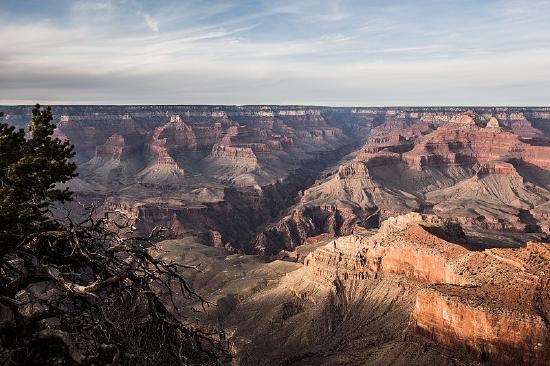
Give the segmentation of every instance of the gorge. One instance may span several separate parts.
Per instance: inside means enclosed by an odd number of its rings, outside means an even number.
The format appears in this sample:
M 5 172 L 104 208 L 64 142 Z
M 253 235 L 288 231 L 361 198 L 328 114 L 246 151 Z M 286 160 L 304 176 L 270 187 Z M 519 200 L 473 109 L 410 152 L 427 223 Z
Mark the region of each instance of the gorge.
M 469 364 L 547 365 L 550 355 L 550 108 L 476 107 L 431 107 L 359 108 L 300 106 L 134 106 L 53 106 L 57 138 L 70 140 L 75 146 L 79 176 L 68 183 L 78 203 L 97 205 L 98 213 L 116 209 L 130 217 L 137 230 L 147 234 L 155 225 L 170 228 L 170 238 L 151 251 L 180 263 L 201 263 L 202 272 L 186 272 L 196 290 L 216 306 L 198 315 L 204 324 L 225 329 L 238 365 Z M 31 118 L 29 106 L 3 107 L 6 122 L 23 128 Z

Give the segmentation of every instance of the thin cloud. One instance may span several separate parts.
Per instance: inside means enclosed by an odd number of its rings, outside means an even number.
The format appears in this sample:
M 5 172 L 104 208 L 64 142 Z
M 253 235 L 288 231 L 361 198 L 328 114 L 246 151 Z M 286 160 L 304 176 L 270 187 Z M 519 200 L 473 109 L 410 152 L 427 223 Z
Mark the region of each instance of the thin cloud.
M 94 12 L 109 11 L 113 9 L 113 4 L 111 1 L 107 0 L 102 1 L 98 0 L 94 1 L 86 0 L 75 1 L 72 5 L 72 10 L 73 12 L 86 14 L 90 12 Z
M 149 29 L 155 32 L 159 32 L 159 26 L 158 21 L 154 18 L 148 13 L 142 13 L 145 23 Z
M 282 103 L 387 105 L 392 104 L 550 104 L 550 71 L 546 60 L 550 59 L 550 27 L 541 14 L 546 5 L 541 1 L 535 3 L 536 11 L 518 1 L 503 1 L 501 11 L 497 13 L 493 5 L 446 10 L 436 0 L 424 0 L 414 3 L 399 1 L 388 5 L 359 1 L 270 1 L 221 3 L 213 6 L 199 0 L 171 3 L 160 0 L 152 7 L 138 0 L 124 1 L 78 1 L 68 8 L 67 18 L 61 19 L 54 11 L 47 16 L 37 13 L 37 18 L 15 14 L 0 15 L 0 37 L 3 41 L 0 62 L 0 102 L 44 100 L 107 103 L 226 103 L 245 104 Z M 521 21 L 514 19 L 520 13 Z

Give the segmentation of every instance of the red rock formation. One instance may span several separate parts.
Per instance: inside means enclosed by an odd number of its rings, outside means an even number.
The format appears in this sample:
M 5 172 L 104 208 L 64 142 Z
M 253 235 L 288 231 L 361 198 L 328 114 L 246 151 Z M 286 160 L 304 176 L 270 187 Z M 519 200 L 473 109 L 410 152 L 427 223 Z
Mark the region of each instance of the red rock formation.
M 513 165 L 509 163 L 505 162 L 497 161 L 486 163 L 481 166 L 477 173 L 479 177 L 487 176 L 495 174 L 516 177 L 522 179 Z
M 456 165 L 470 165 L 508 158 L 515 158 L 546 169 L 550 169 L 550 148 L 539 146 L 532 146 L 520 141 L 515 134 L 500 129 L 482 128 L 471 125 L 448 124 L 428 135 L 412 150 L 403 154 L 403 160 L 416 169 L 421 169 L 428 166 L 434 167 Z
M 306 258 L 305 263 L 313 272 L 330 280 L 340 277 L 344 279 L 360 279 L 376 277 L 378 273 L 394 273 L 431 283 L 445 283 L 452 282 L 463 283 L 464 280 L 457 279 L 455 275 L 447 266 L 447 262 L 458 258 L 466 253 L 465 249 L 458 245 L 446 241 L 428 232 L 421 224 L 442 227 L 446 234 L 460 240 L 463 235 L 456 227 L 446 221 L 433 216 L 428 216 L 412 213 L 407 215 L 385 220 L 378 233 L 371 238 L 367 239 L 360 236 L 350 236 L 337 239 L 330 244 L 313 252 Z
M 166 144 L 168 149 L 180 152 L 192 150 L 197 150 L 198 146 L 197 139 L 192 127 L 184 123 L 179 115 L 175 115 L 170 117 L 170 122 L 161 127 L 157 133 L 159 139 L 166 139 Z
M 221 123 L 215 123 L 210 126 L 194 126 L 193 131 L 196 137 L 197 143 L 198 146 L 203 149 L 210 149 L 221 137 L 223 133 L 223 129 Z
M 139 172 L 137 176 L 140 182 L 144 184 L 152 184 L 160 186 L 175 186 L 180 185 L 184 176 L 184 170 L 178 166 L 178 164 L 170 154 L 167 148 L 167 139 L 161 137 L 161 136 L 165 130 L 165 126 L 154 129 L 153 138 L 147 145 L 147 154 L 151 160 L 148 164 L 146 168 Z
M 353 162 L 348 164 L 340 166 L 338 170 L 338 177 L 341 179 L 352 178 L 350 179 L 357 178 L 367 178 L 369 174 L 367 169 L 364 163 L 360 162 Z
M 497 118 L 491 116 L 488 121 L 486 125 L 486 128 L 500 128 L 500 124 Z
M 90 158 L 94 156 L 97 146 L 106 142 L 108 138 L 116 134 L 124 137 L 128 142 L 132 143 L 140 138 L 139 136 L 145 134 L 146 130 L 139 125 L 135 120 L 125 113 L 120 115 L 104 114 L 74 115 L 68 116 L 61 116 L 60 121 L 57 125 L 59 132 L 68 138 L 76 147 L 77 155 L 77 159 Z
M 340 209 L 329 205 L 318 207 L 306 207 L 295 210 L 290 214 L 272 226 L 264 230 L 255 238 L 254 245 L 254 251 L 259 253 L 268 254 L 274 254 L 284 249 L 291 251 L 304 242 L 308 237 L 315 236 L 325 233 L 331 236 L 337 236 L 351 234 L 356 222 L 356 218 L 353 214 L 352 210 L 344 208 Z
M 212 149 L 211 156 L 218 159 L 218 161 L 229 164 L 229 165 L 244 166 L 254 167 L 257 166 L 257 161 L 256 156 L 250 147 L 241 147 L 229 146 L 221 144 L 215 144 Z
M 154 163 L 160 165 L 173 166 L 177 166 L 177 164 L 173 158 L 171 157 L 166 148 L 166 140 L 162 139 L 156 139 L 151 142 L 148 146 L 148 151 L 150 155 L 154 158 Z
M 109 137 L 107 141 L 102 145 L 96 146 L 96 156 L 100 158 L 107 159 L 120 160 L 123 150 L 125 143 L 124 137 L 118 134 L 116 134 Z
M 223 243 L 221 234 L 217 231 L 211 230 L 209 230 L 206 235 L 206 239 L 209 246 L 221 248 L 224 247 L 224 243 Z
M 537 308 L 530 305 L 537 302 L 540 296 L 545 296 L 548 303 L 548 295 L 535 288 L 512 286 L 508 282 L 496 285 L 487 285 L 475 288 L 475 290 L 445 286 L 423 290 L 419 292 L 412 318 L 411 324 L 419 333 L 424 334 L 440 343 L 453 348 L 464 348 L 475 351 L 482 360 L 488 360 L 495 364 L 508 365 L 528 364 L 533 365 L 545 365 L 550 356 L 548 347 L 550 343 L 549 330 L 544 321 L 537 313 Z M 524 304 L 519 311 L 510 310 L 505 305 L 511 302 Z M 502 308 L 495 309 L 493 303 L 505 301 Z
M 465 348 L 476 353 L 483 360 L 505 365 L 524 364 L 544 365 L 549 356 L 550 329 L 547 324 L 550 312 L 550 249 L 547 244 L 529 243 L 525 248 L 509 249 L 491 249 L 480 252 L 472 252 L 459 245 L 443 240 L 442 236 L 460 240 L 463 235 L 458 226 L 435 216 L 410 214 L 385 221 L 378 232 L 370 237 L 358 235 L 339 238 L 309 254 L 304 262 L 309 273 L 316 278 L 325 278 L 328 283 L 338 279 L 345 282 L 371 279 L 386 274 L 393 274 L 426 284 L 424 288 L 418 292 L 415 306 L 411 316 L 411 331 L 424 335 L 446 346 L 453 348 Z

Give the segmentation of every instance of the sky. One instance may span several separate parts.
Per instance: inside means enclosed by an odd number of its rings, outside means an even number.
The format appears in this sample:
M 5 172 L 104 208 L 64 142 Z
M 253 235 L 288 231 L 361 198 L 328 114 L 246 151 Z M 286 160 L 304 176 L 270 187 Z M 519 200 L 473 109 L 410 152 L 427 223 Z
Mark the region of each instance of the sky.
M 224 104 L 298 104 L 348 106 L 441 105 L 550 105 L 550 0 L 264 0 L 213 1 L 209 0 L 0 0 L 0 104 Z

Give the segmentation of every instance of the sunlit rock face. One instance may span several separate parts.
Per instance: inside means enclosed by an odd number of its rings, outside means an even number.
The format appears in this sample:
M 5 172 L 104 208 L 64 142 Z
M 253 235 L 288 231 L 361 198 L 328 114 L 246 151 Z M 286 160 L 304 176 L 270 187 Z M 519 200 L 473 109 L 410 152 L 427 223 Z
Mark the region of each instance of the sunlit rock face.
M 409 331 L 432 339 L 446 346 L 472 352 L 482 360 L 509 365 L 528 363 L 541 366 L 548 361 L 550 336 L 548 324 L 550 313 L 550 279 L 548 271 L 550 267 L 550 248 L 548 244 L 531 242 L 520 248 L 497 248 L 471 252 L 462 245 L 466 238 L 460 226 L 453 222 L 433 215 L 423 215 L 414 213 L 389 219 L 383 222 L 377 233 L 371 236 L 355 235 L 338 238 L 312 252 L 305 259 L 304 264 L 312 278 L 323 279 L 327 283 L 342 281 L 352 289 L 364 282 L 390 274 L 425 284 L 417 293 L 415 305 L 410 316 Z
M 533 146 L 521 141 L 518 135 L 498 128 L 481 128 L 469 123 L 466 129 L 463 124 L 455 123 L 439 128 L 430 134 L 410 151 L 404 154 L 404 160 L 416 169 L 433 166 L 470 165 L 502 159 L 514 159 L 546 169 L 550 169 L 550 146 Z
M 190 251 L 188 239 L 163 242 L 161 251 L 171 260 L 203 264 L 204 274 L 191 274 L 194 286 L 208 294 L 208 300 L 218 305 L 199 315 L 205 323 L 225 327 L 234 350 L 236 365 L 277 364 L 300 357 L 304 364 L 351 365 L 375 364 L 416 365 L 436 364 L 545 365 L 548 359 L 550 301 L 548 269 L 550 265 L 550 250 L 547 243 L 531 242 L 510 247 L 503 241 L 494 241 L 491 248 L 480 249 L 476 240 L 455 221 L 432 214 L 410 213 L 386 219 L 378 228 L 332 239 L 327 235 L 311 236 L 301 248 L 277 257 L 286 259 L 265 262 L 265 257 L 241 255 L 219 250 L 223 242 L 217 232 L 208 233 L 202 240 L 215 248 L 208 248 L 195 242 Z M 273 347 L 274 342 L 285 347 Z M 328 357 L 325 349 L 332 349 Z
M 476 352 L 482 359 L 501 364 L 523 364 L 544 365 L 548 361 L 550 354 L 547 346 L 550 341 L 550 329 L 547 324 L 550 313 L 549 277 L 548 270 L 550 263 L 550 251 L 548 244 L 530 242 L 524 248 L 510 249 L 490 249 L 480 253 L 470 254 L 455 271 L 460 276 L 467 276 L 476 279 L 476 286 L 454 286 L 444 284 L 424 289 L 418 293 L 415 307 L 411 319 L 411 328 L 450 347 L 465 347 Z

